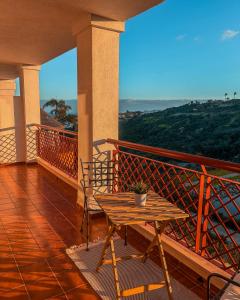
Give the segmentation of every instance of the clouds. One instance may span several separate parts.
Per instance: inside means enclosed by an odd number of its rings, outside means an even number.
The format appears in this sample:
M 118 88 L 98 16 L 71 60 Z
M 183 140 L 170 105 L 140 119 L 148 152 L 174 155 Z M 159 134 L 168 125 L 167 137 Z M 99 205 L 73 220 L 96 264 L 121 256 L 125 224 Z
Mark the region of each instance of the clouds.
M 225 41 L 232 40 L 239 36 L 240 36 L 240 30 L 227 29 L 222 32 L 220 37 L 220 41 Z M 192 41 L 196 43 L 198 43 L 204 39 L 205 38 L 198 35 L 192 36 L 185 33 L 184 34 L 180 34 L 175 37 L 176 41 L 178 42 L 186 40 L 187 41 Z M 214 39 L 214 36 L 212 36 L 212 39 Z M 216 35 L 215 38 L 216 40 Z
M 233 30 L 227 29 L 229 30 L 224 30 L 222 34 L 221 39 L 223 41 L 230 40 L 236 37 L 240 34 L 240 31 Z
M 176 40 L 179 41 L 185 40 L 184 39 L 188 36 L 185 34 L 180 34 L 176 36 Z
M 181 42 L 179 41 L 187 40 L 191 40 L 195 42 L 199 42 L 201 41 L 201 37 L 200 36 L 196 36 L 192 37 L 187 35 L 189 34 L 180 34 L 176 36 L 176 41 Z
M 194 42 L 200 42 L 201 41 L 201 37 L 199 36 L 195 36 L 193 39 Z

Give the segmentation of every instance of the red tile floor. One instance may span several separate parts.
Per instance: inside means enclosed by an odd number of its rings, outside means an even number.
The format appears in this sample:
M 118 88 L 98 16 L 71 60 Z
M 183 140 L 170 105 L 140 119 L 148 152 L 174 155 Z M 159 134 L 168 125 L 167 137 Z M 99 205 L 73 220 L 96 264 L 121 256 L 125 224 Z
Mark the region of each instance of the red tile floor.
M 0 167 L 0 299 L 66 299 L 91 300 L 99 298 L 85 280 L 81 274 L 64 252 L 67 247 L 85 242 L 79 230 L 81 221 L 82 211 L 76 204 L 76 191 L 66 184 L 38 165 L 15 165 L 13 166 Z M 203 298 L 205 288 L 201 279 L 173 258 L 167 257 L 170 273 L 185 285 Z M 104 217 L 94 218 L 94 224 L 91 229 L 92 238 L 103 238 L 106 233 L 106 226 Z M 140 250 L 148 244 L 131 229 L 129 230 L 129 241 Z M 152 258 L 158 262 L 154 252 Z M 141 238 L 141 245 L 138 239 Z

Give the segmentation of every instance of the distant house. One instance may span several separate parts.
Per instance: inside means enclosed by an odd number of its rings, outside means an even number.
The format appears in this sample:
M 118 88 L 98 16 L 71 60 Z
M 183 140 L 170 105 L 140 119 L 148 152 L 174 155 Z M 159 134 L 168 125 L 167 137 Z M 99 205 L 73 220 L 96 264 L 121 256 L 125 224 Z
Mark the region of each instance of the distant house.
M 57 128 L 62 129 L 64 129 L 64 125 L 58 121 L 52 116 L 47 113 L 47 112 L 42 109 L 40 110 L 41 124 L 42 125 L 44 125 Z

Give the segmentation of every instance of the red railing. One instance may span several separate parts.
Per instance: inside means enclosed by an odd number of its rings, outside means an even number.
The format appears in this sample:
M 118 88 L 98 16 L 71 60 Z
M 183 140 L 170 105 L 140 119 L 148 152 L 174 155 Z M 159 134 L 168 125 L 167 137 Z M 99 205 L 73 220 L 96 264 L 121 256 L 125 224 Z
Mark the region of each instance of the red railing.
M 68 175 L 73 178 L 77 180 L 78 170 L 78 144 L 77 133 L 72 132 L 70 131 L 62 130 L 51 127 L 40 125 L 38 125 L 38 129 L 36 133 L 37 147 L 37 156 Z
M 207 169 L 222 169 L 240 174 L 240 164 L 233 163 L 169 150 L 109 139 L 108 143 L 115 145 L 116 150 L 113 151 L 113 159 L 116 163 L 117 180 L 115 190 L 126 191 L 132 183 L 141 180 L 147 182 L 152 189 L 187 212 L 190 216 L 187 220 L 173 222 L 166 228 L 166 233 L 178 242 L 227 271 L 231 271 L 238 268 L 240 261 L 240 182 L 211 174 Z M 57 129 L 45 126 L 38 126 L 37 134 L 37 152 L 38 156 L 75 179 L 77 179 L 78 167 L 77 133 Z M 183 163 L 169 163 L 162 160 L 167 158 L 190 164 L 187 168 Z
M 116 163 L 116 171 L 118 174 L 118 180 L 115 188 L 121 191 L 125 191 L 129 189 L 129 185 L 137 181 L 142 180 L 150 185 L 152 189 L 187 212 L 190 217 L 185 221 L 179 221 L 173 222 L 166 228 L 166 233 L 174 239 L 188 248 L 216 264 L 225 270 L 230 271 L 236 270 L 239 266 L 240 260 L 240 182 L 209 174 L 208 167 L 228 170 L 232 172 L 240 172 L 240 164 L 233 163 L 159 148 L 152 147 L 126 142 L 108 139 L 108 142 L 115 145 L 116 149 L 113 153 L 113 158 Z M 161 162 L 160 158 L 168 158 L 189 163 L 191 167 L 187 168 L 174 163 Z M 158 158 L 149 158 L 154 155 Z M 132 153 L 134 151 L 138 153 Z

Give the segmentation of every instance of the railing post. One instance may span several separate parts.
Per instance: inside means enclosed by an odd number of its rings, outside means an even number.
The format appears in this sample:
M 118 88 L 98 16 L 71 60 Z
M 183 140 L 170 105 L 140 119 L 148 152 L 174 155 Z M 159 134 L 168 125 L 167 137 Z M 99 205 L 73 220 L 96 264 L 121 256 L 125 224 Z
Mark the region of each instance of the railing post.
M 203 216 L 202 236 L 201 251 L 201 256 L 204 256 L 206 251 L 207 240 L 207 236 L 208 222 L 209 222 L 207 216 L 208 218 L 209 212 L 209 203 L 211 195 L 211 177 L 208 176 L 207 178 L 206 185 L 206 193 L 204 209 Z
M 117 156 L 119 151 L 118 146 L 116 149 L 112 151 L 112 155 L 113 167 L 113 177 L 114 175 L 113 182 L 113 192 L 118 192 L 119 189 L 118 184 L 118 170 L 119 166 L 118 165 L 118 161 Z
M 199 253 L 201 244 L 201 240 L 202 222 L 203 202 L 204 196 L 205 175 L 203 174 L 201 174 L 200 178 L 199 189 L 198 210 L 197 213 L 197 222 L 196 235 L 195 248 L 195 252 L 198 253 Z
M 40 130 L 37 126 L 36 133 L 36 154 L 38 158 L 40 155 Z

